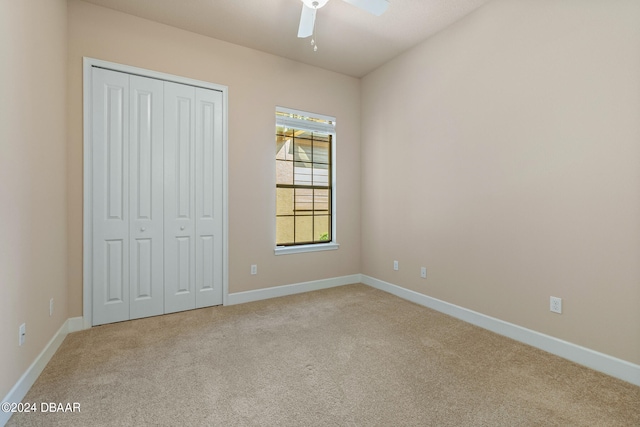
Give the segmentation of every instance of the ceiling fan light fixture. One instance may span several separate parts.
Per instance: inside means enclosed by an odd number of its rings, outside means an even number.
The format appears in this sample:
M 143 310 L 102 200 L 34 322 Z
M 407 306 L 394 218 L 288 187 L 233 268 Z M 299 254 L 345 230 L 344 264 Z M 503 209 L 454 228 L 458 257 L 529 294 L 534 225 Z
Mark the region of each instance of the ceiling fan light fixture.
M 310 42 L 314 52 L 318 51 L 315 23 L 317 10 L 327 4 L 328 0 L 301 0 L 303 3 L 303 7 L 298 37 L 303 38 L 310 36 L 312 37 Z
M 326 5 L 329 0 L 301 0 L 303 5 L 298 32 L 298 38 L 304 38 L 312 36 L 311 43 L 315 53 L 318 49 L 315 30 L 316 11 Z M 374 15 L 379 16 L 386 11 L 389 5 L 389 0 L 343 0 L 345 2 Z

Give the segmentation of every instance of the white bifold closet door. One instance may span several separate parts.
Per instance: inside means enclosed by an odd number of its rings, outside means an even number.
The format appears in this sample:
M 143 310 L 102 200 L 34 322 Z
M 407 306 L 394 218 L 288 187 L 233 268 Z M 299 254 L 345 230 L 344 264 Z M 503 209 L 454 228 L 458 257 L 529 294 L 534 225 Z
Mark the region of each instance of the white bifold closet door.
M 92 184 L 93 234 L 92 262 L 93 270 L 93 325 L 101 324 L 220 304 L 222 297 L 222 94 L 217 91 L 95 68 L 92 72 Z
M 221 221 L 215 221 L 222 216 L 221 203 L 216 203 L 216 195 L 221 193 L 221 168 L 215 168 L 215 160 L 221 156 L 221 144 L 216 144 L 216 131 L 222 128 L 221 93 L 174 83 L 165 82 L 165 119 L 164 123 L 165 151 L 165 313 L 213 305 L 222 303 L 219 285 L 222 281 L 221 234 Z

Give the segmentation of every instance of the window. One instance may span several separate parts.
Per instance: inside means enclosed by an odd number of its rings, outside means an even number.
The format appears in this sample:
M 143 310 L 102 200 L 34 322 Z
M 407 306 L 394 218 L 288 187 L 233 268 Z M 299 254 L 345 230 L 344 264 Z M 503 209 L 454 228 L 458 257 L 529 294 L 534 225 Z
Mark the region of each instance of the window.
M 276 112 L 275 140 L 276 144 L 276 254 L 317 250 L 336 249 L 335 236 L 335 190 L 334 183 L 335 121 L 333 117 L 321 116 L 310 113 L 277 107 Z

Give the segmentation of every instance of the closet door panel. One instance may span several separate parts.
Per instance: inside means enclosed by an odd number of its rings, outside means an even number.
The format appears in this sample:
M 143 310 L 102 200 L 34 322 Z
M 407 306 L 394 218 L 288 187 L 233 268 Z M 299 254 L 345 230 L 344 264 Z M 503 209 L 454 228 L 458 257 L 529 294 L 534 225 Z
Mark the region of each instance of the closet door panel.
M 221 168 L 222 150 L 222 94 L 218 91 L 196 88 L 196 203 L 195 207 L 196 227 L 196 287 L 197 293 L 195 306 L 200 307 L 222 304 L 222 205 L 221 201 L 222 187 L 222 172 Z
M 162 314 L 164 310 L 163 236 L 164 232 L 163 209 L 164 164 L 163 159 L 163 82 L 155 79 L 141 77 L 131 75 L 130 80 L 130 113 L 131 117 L 130 128 L 130 207 L 131 217 L 130 224 L 131 252 L 130 267 L 130 318 L 138 318 Z
M 129 318 L 129 130 L 129 75 L 102 69 L 94 69 L 92 75 L 92 207 L 93 214 L 92 229 L 93 236 L 92 259 L 92 273 L 93 325 L 125 320 Z
M 195 127 L 195 87 L 164 82 L 164 156 L 164 217 L 165 233 L 164 237 L 165 311 L 167 313 L 195 308 L 196 295 L 195 276 Z

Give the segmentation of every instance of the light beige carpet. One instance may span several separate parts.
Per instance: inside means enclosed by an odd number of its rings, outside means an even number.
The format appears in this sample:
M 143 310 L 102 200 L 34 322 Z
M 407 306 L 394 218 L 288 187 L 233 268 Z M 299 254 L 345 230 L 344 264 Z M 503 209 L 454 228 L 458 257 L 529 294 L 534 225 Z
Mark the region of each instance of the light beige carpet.
M 162 425 L 167 426 L 522 426 L 640 426 L 640 388 L 363 285 L 353 285 L 236 306 L 210 308 L 103 326 L 69 335 L 26 397 L 25 402 L 77 402 L 82 405 L 80 413 L 16 414 L 9 422 L 9 426 L 118 426 Z

